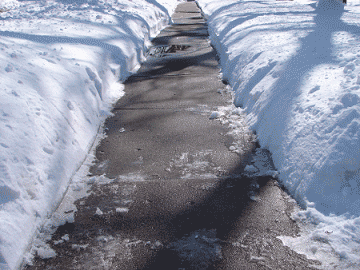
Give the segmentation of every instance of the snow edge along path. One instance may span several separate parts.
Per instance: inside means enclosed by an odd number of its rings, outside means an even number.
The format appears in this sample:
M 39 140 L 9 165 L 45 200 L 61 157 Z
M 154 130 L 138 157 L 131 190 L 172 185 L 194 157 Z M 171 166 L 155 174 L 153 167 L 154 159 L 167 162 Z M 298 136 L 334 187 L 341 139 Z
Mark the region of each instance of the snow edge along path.
M 139 67 L 140 62 L 145 59 L 144 52 L 153 37 L 170 22 L 170 17 L 178 3 L 177 1 L 118 1 L 110 0 L 86 2 L 87 1 L 24 1 L 9 0 L 1 4 L 0 23 L 0 75 L 2 79 L 0 85 L 0 269 L 17 269 L 22 261 L 22 257 L 32 238 L 60 203 L 74 175 L 85 159 L 94 142 L 100 127 L 110 112 L 112 104 L 123 95 L 123 86 L 119 81 L 123 81 Z
M 305 210 L 294 213 L 293 218 L 304 225 L 301 238 L 280 238 L 288 245 L 311 258 L 322 261 L 324 269 L 359 269 L 360 255 L 360 140 L 360 4 L 350 0 L 345 8 L 341 1 L 331 0 L 317 2 L 304 0 L 294 1 L 231 1 L 197 0 L 208 22 L 211 41 L 219 53 L 224 80 L 228 81 L 235 94 L 235 105 L 240 106 L 247 115 L 247 120 L 251 128 L 256 131 L 261 146 L 271 151 L 275 166 L 280 173 L 279 179 Z

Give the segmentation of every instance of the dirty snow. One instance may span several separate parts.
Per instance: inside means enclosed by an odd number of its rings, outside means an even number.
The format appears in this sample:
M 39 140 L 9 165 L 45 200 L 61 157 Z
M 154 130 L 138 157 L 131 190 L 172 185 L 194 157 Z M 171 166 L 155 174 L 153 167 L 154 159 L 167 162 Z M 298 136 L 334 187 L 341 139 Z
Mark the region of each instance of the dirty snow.
M 209 23 L 211 39 L 220 54 L 223 78 L 230 83 L 235 95 L 235 105 L 241 108 L 247 115 L 247 122 L 256 133 L 261 147 L 270 151 L 281 182 L 305 210 L 298 212 L 293 218 L 299 221 L 305 219 L 302 238 L 282 240 L 297 250 L 323 261 L 325 269 L 360 269 L 360 234 L 359 227 L 360 205 L 360 23 L 360 2 L 356 0 L 348 0 L 348 5 L 344 6 L 340 0 L 324 0 L 319 2 L 303 0 L 293 1 L 270 1 L 198 0 Z M 253 171 L 257 168 L 248 167 L 247 171 Z M 309 234 L 305 234 L 308 227 Z
M 185 262 L 192 269 L 196 270 L 209 269 L 212 264 L 221 259 L 222 259 L 221 246 L 220 247 L 221 240 L 216 238 L 216 230 L 214 229 L 210 230 L 203 229 L 192 232 L 190 235 L 184 237 L 177 241 L 170 244 L 168 248 L 177 254 L 183 264 Z

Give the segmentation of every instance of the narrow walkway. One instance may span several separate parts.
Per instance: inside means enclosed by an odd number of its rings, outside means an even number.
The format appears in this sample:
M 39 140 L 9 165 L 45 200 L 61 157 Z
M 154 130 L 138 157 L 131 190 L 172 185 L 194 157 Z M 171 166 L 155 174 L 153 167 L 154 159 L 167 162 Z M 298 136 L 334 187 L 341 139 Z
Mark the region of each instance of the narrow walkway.
M 250 138 L 245 140 L 243 156 L 229 150 L 234 140 L 228 133 L 229 129 L 218 121 L 209 119 L 211 112 L 221 106 L 229 106 L 232 101 L 231 95 L 219 78 L 219 71 L 215 53 L 208 40 L 207 26 L 195 2 L 180 3 L 173 17 L 174 24 L 165 29 L 153 42 L 155 46 L 150 50 L 149 60 L 143 64 L 138 73 L 127 80 L 125 90 L 126 94 L 114 107 L 114 116 L 106 121 L 107 136 L 97 148 L 97 162 L 90 171 L 94 175 L 105 175 L 113 180 L 106 184 L 93 184 L 90 196 L 76 202 L 77 210 L 74 223 L 61 226 L 52 238 L 51 245 L 58 255 L 50 260 L 39 260 L 25 269 L 167 269 L 312 269 L 304 256 L 300 256 L 284 246 L 276 236 L 297 234 L 297 227 L 289 217 L 292 206 L 287 200 L 285 192 L 280 189 L 275 180 L 268 177 L 247 177 L 243 174 L 245 165 L 249 163 L 256 147 Z

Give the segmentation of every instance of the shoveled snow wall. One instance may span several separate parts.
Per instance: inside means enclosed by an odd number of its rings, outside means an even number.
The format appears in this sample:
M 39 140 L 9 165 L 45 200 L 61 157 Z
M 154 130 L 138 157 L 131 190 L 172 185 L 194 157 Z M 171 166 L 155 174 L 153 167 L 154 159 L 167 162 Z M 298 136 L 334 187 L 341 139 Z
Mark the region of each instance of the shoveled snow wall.
M 324 213 L 360 215 L 360 35 L 360 9 L 350 1 L 345 7 L 341 1 L 334 0 L 314 1 L 233 1 L 197 0 L 209 23 L 211 40 L 220 55 L 223 78 L 229 82 L 235 93 L 235 105 L 242 107 L 247 114 L 247 120 L 251 128 L 256 132 L 260 145 L 271 152 L 274 163 L 280 174 L 280 180 L 302 206 L 306 207 L 308 201 L 314 202 L 318 210 Z
M 58 206 L 73 176 L 87 155 L 104 120 L 110 113 L 112 104 L 124 94 L 121 82 L 138 68 L 151 39 L 164 27 L 170 23 L 170 16 L 179 2 L 160 0 L 101 0 L 67 0 L 25 1 L 8 0 L 0 3 L 0 185 L 0 269 L 17 269 L 22 261 L 22 257 L 33 237 L 46 219 Z

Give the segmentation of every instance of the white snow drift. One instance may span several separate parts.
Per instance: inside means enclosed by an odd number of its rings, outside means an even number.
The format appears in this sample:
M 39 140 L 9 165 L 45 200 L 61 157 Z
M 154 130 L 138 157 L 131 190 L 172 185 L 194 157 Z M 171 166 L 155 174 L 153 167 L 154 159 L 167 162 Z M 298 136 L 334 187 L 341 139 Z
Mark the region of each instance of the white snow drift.
M 112 103 L 123 95 L 123 86 L 118 80 L 123 80 L 138 68 L 150 39 L 169 23 L 169 17 L 177 4 L 176 0 L 171 1 L 139 0 L 135 1 L 127 0 L 57 0 L 29 1 L 4 0 L 0 4 L 0 191 L 0 269 L 14 269 L 18 267 L 24 252 L 31 238 L 48 215 L 57 207 L 69 184 L 71 178 L 86 156 L 93 143 L 99 127 L 109 112 Z
M 209 22 L 212 42 L 220 53 L 223 76 L 231 85 L 235 93 L 235 105 L 240 106 L 247 114 L 247 120 L 250 126 L 256 133 L 262 147 L 270 151 L 281 181 L 301 205 L 308 208 L 297 215 L 295 219 L 305 221 L 315 226 L 300 244 L 305 248 L 301 251 L 319 259 L 334 257 L 329 262 L 342 265 L 339 269 L 350 268 L 359 269 L 360 255 L 360 233 L 359 229 L 360 215 L 360 11 L 359 2 L 349 2 L 347 6 L 336 0 L 325 0 L 318 3 L 307 1 L 269 1 L 198 0 Z

